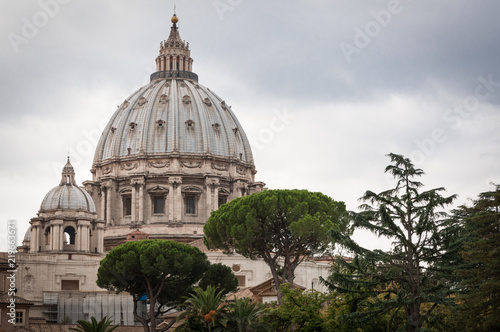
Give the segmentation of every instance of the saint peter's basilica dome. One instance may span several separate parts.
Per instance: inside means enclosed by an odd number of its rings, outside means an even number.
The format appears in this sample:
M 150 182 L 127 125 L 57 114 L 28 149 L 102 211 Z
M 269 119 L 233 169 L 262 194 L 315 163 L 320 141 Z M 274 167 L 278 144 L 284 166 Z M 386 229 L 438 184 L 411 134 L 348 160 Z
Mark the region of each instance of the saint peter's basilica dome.
M 151 75 L 151 82 L 135 92 L 121 104 L 109 122 L 102 135 L 95 152 L 94 165 L 104 164 L 108 161 L 139 156 L 157 156 L 175 153 L 193 155 L 211 155 L 239 160 L 243 162 L 253 164 L 253 159 L 250 145 L 241 125 L 229 106 L 222 99 L 209 89 L 199 84 L 197 75 L 192 72 L 192 59 L 190 55 L 189 44 L 181 40 L 176 24 L 178 20 L 176 16 L 172 19 L 173 25 L 169 38 L 160 44 L 160 55 L 156 58 L 157 72 Z
M 198 75 L 192 71 L 193 61 L 188 43 L 180 38 L 178 26 L 178 18 L 174 15 L 168 38 L 160 43 L 159 53 L 156 59 L 156 71 L 151 75 L 150 83 L 135 91 L 118 107 L 105 128 L 96 147 L 92 170 L 93 180 L 84 182 L 85 188 L 94 200 L 99 220 L 105 223 L 104 246 L 107 250 L 125 241 L 132 226 L 154 238 L 190 242 L 203 236 L 203 227 L 212 212 L 221 205 L 234 199 L 263 190 L 265 184 L 254 180 L 256 172 L 250 144 L 242 127 L 229 105 L 221 98 L 208 88 L 198 83 Z

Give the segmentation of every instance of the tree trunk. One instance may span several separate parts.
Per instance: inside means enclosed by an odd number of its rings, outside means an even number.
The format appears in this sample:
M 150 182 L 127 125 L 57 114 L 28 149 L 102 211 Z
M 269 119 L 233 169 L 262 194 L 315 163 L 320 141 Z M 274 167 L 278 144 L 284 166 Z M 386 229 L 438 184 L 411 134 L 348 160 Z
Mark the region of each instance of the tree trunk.
M 281 299 L 282 295 L 279 288 L 280 288 L 280 282 L 279 277 L 276 270 L 276 266 L 273 261 L 269 261 L 271 262 L 268 262 L 268 266 L 269 266 L 275 283 L 277 294 L 277 300 L 278 304 L 281 304 Z
M 408 316 L 407 318 L 408 326 L 407 328 L 408 332 L 418 332 L 419 330 L 419 306 L 416 304 L 410 304 L 408 310 Z
M 155 310 L 156 298 L 150 298 L 149 310 L 150 322 L 150 332 L 156 332 L 156 327 Z

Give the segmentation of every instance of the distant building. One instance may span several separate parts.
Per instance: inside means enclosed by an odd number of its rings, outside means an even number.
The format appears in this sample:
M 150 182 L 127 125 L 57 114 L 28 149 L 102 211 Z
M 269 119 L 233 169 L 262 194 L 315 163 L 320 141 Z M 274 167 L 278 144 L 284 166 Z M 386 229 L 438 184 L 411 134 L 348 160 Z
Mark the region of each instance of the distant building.
M 263 261 L 251 261 L 239 255 L 229 256 L 217 251 L 208 251 L 202 244 L 203 227 L 211 213 L 221 205 L 234 199 L 264 190 L 265 183 L 255 181 L 256 171 L 250 144 L 242 127 L 229 105 L 211 90 L 198 83 L 198 76 L 193 72 L 189 44 L 181 39 L 177 25 L 178 19 L 174 14 L 169 38 L 160 43 L 160 52 L 156 59 L 156 72 L 152 74 L 150 83 L 136 91 L 119 106 L 103 132 L 97 147 L 91 172 L 92 180 L 83 182 L 84 188 L 76 184 L 74 171 L 69 159 L 63 169 L 60 184 L 49 191 L 43 200 L 37 216 L 30 221 L 31 226 L 18 250 L 18 278 L 20 285 L 18 294 L 33 304 L 30 313 L 32 317 L 42 317 L 51 323 L 73 322 L 93 316 L 100 318 L 106 315 L 113 317 L 115 323 L 133 325 L 132 302 L 128 294 L 115 294 L 96 287 L 97 268 L 105 253 L 121 243 L 143 239 L 168 239 L 192 244 L 202 249 L 213 263 L 220 262 L 232 268 L 241 287 L 254 287 L 272 278 L 269 269 Z M 306 261 L 297 268 L 296 284 L 323 290 L 317 278 L 329 275 L 328 263 Z

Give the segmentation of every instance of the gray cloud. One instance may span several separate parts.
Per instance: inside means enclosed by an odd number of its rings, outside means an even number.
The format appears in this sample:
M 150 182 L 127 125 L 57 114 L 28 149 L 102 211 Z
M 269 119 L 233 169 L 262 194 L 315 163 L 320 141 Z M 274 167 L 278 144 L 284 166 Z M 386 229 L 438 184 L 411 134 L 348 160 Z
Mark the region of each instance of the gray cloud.
M 377 15 L 388 8 L 389 1 L 222 1 L 230 6 L 218 11 L 211 0 L 176 4 L 181 36 L 190 42 L 195 70 L 199 75 L 201 83 L 217 93 L 232 106 L 249 136 L 254 138 L 259 146 L 254 151 L 259 180 L 266 181 L 271 188 L 304 188 L 321 191 L 347 203 L 350 209 L 356 209 L 358 199 L 366 189 L 382 190 L 391 185 L 382 172 L 388 160 L 384 155 L 391 152 L 412 156 L 428 174 L 422 181 L 430 186 L 443 186 L 460 195 L 459 204 L 488 188 L 488 181 L 497 181 L 500 173 L 500 120 L 499 115 L 500 87 L 499 44 L 500 24 L 496 16 L 500 9 L 500 3 L 489 1 L 400 1 L 400 9 L 378 33 L 347 62 L 340 43 L 353 44 L 357 31 L 375 27 Z M 159 42 L 168 36 L 173 4 L 160 1 L 136 2 L 68 1 L 57 9 L 44 25 L 17 47 L 12 47 L 12 32 L 22 37 L 23 26 L 46 11 L 38 2 L 4 1 L 0 5 L 3 18 L 0 24 L 0 91 L 1 109 L 0 138 L 4 143 L 0 175 L 6 189 L 2 197 L 7 207 L 0 212 L 0 219 L 18 219 L 24 230 L 30 217 L 34 217 L 44 194 L 59 182 L 59 167 L 70 150 L 79 182 L 89 179 L 94 145 L 104 122 L 110 118 L 119 103 L 147 81 L 154 68 Z M 270 138 L 262 136 L 276 112 L 286 111 L 295 116 Z M 469 107 L 481 82 L 478 77 L 495 82 L 480 90 L 489 95 Z

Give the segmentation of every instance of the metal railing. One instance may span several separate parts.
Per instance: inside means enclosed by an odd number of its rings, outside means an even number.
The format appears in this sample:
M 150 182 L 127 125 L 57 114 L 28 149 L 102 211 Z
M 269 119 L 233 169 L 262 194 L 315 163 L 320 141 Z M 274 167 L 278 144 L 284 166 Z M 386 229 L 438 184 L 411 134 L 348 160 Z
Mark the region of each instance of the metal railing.
M 174 78 L 181 78 L 193 80 L 193 81 L 198 82 L 198 75 L 192 72 L 186 71 L 169 70 L 167 71 L 159 71 L 154 73 L 150 75 L 150 81 L 157 80 L 157 79 Z

